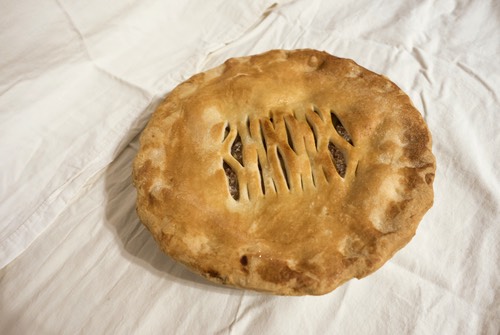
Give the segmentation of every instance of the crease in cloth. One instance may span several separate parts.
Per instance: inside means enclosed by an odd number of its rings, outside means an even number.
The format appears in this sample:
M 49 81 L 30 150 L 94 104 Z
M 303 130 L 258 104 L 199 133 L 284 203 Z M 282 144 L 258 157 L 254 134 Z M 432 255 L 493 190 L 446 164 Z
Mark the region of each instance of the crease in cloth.
M 387 264 L 391 264 L 399 269 L 413 276 L 418 278 L 434 287 L 438 288 L 441 291 L 456 298 L 463 303 L 468 306 L 469 306 L 470 310 L 476 314 L 478 314 L 477 307 L 470 302 L 466 299 L 455 292 L 451 289 L 432 280 L 412 271 L 408 269 L 402 265 L 395 262 L 390 262 Z M 488 311 L 480 309 L 481 314 L 487 314 Z
M 57 3 L 72 28 L 79 38 L 81 42 L 82 47 L 86 57 L 97 70 L 115 80 L 127 86 L 137 90 L 145 97 L 152 98 L 152 94 L 145 89 L 135 84 L 130 82 L 107 70 L 98 64 L 93 58 L 86 43 L 83 35 L 79 29 L 69 13 L 59 0 L 56 0 Z
M 47 208 L 65 193 L 64 199 L 72 199 L 79 191 L 79 186 L 85 185 L 85 181 L 80 181 L 69 193 L 65 192 L 70 184 L 76 182 L 89 173 L 88 169 L 92 167 L 97 162 L 107 155 L 109 150 L 96 150 L 97 155 L 86 161 L 81 168 L 78 173 L 71 175 L 70 178 L 57 182 L 57 176 L 53 176 L 49 182 L 50 187 L 46 192 L 44 197 L 31 211 L 24 221 L 8 236 L 4 240 L 0 250 L 0 269 L 8 264 L 27 249 L 31 244 L 47 227 L 50 223 L 44 225 L 31 223 L 39 218 L 41 213 L 45 212 Z M 140 94 L 143 100 L 147 102 L 143 108 L 146 110 L 150 109 L 156 97 L 144 89 L 117 76 L 98 65 L 91 57 L 84 38 L 67 11 L 59 0 L 55 0 L 57 4 L 61 9 L 68 22 L 79 38 L 81 47 L 83 50 L 84 56 L 95 69 L 112 80 L 132 89 Z M 142 113 L 135 117 L 131 115 L 123 119 L 126 120 L 120 123 L 124 127 L 128 128 L 132 126 L 143 119 Z M 15 251 L 13 247 L 21 236 L 26 236 L 28 241 L 22 250 Z M 111 148 L 113 152 L 112 159 L 122 151 L 126 144 L 121 141 L 115 149 Z M 103 137 L 104 140 L 117 136 L 114 129 L 110 129 Z M 51 223 L 62 211 L 64 207 L 57 209 L 51 217 Z M 102 167 L 88 176 L 86 180 L 90 178 L 102 168 Z M 140 131 L 141 126 L 137 128 L 136 132 Z M 125 123 L 130 120 L 129 126 Z M 111 143 L 108 139 L 106 143 Z M 28 231 L 26 227 L 31 227 Z
M 338 310 L 333 313 L 333 315 L 332 324 L 336 324 L 339 317 L 341 317 L 342 310 L 345 308 L 345 304 L 344 302 L 346 298 L 347 294 L 348 291 L 350 286 L 349 283 L 345 283 L 345 284 L 338 288 L 337 290 L 342 290 L 340 298 Z
M 278 7 L 278 3 L 275 2 L 266 8 L 253 24 L 252 24 L 247 28 L 239 33 L 238 36 L 235 36 L 228 40 L 224 42 L 219 46 L 212 49 L 208 51 L 204 57 L 199 61 L 197 65 L 197 69 L 201 70 L 206 69 L 208 63 L 211 56 L 216 53 L 220 52 L 233 43 L 239 40 L 245 36 L 249 34 L 256 29 L 266 20 L 268 16 L 275 12 L 276 8 Z
M 240 300 L 239 300 L 237 308 L 233 319 L 231 323 L 228 325 L 227 330 L 227 334 L 230 335 L 232 334 L 233 328 L 236 323 L 238 320 L 239 311 L 240 311 L 244 296 L 245 296 L 245 292 L 243 291 L 240 296 Z
M 455 64 L 458 68 L 475 81 L 485 88 L 488 92 L 492 96 L 493 100 L 498 102 L 500 101 L 500 97 L 498 95 L 498 89 L 496 90 L 482 78 L 477 74 L 470 68 L 462 62 L 460 61 L 456 61 Z

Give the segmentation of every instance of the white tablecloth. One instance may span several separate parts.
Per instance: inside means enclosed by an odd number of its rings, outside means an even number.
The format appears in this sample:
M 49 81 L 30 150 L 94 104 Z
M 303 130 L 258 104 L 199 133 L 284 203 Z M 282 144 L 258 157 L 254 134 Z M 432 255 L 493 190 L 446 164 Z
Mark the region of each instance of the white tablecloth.
M 0 0 L 0 297 L 0 334 L 327 334 L 334 333 L 357 334 L 500 334 L 500 61 L 500 7 L 496 1 L 338 1 L 298 0 L 294 1 L 168 0 L 124 1 Z M 434 206 L 423 219 L 414 239 L 381 269 L 363 280 L 352 280 L 328 295 L 317 297 L 279 297 L 211 285 L 161 253 L 135 214 L 135 191 L 131 184 L 131 162 L 138 148 L 138 136 L 155 107 L 172 88 L 195 73 L 217 65 L 229 58 L 276 49 L 314 48 L 351 59 L 373 71 L 386 75 L 407 92 L 423 115 L 433 135 L 433 149 L 437 159 Z

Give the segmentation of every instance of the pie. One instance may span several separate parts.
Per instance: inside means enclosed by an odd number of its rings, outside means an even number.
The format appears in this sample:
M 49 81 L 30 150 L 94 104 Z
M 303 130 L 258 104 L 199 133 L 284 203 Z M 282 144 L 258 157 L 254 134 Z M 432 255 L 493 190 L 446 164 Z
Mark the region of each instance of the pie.
M 431 151 L 431 136 L 423 119 L 406 94 L 387 78 L 369 71 L 352 61 L 314 50 L 274 50 L 258 55 L 230 59 L 218 67 L 193 76 L 175 88 L 153 114 L 141 136 L 140 147 L 133 166 L 133 179 L 137 192 L 137 211 L 140 219 L 166 254 L 212 281 L 233 286 L 281 295 L 321 295 L 331 291 L 352 278 L 362 278 L 378 269 L 412 238 L 422 217 L 432 205 L 435 159 Z

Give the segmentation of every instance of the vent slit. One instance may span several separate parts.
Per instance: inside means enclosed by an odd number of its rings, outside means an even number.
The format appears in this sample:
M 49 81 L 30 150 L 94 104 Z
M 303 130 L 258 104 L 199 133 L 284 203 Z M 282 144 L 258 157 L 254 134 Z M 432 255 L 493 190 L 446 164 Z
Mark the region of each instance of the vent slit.
M 342 179 L 346 178 L 348 164 L 354 164 L 349 170 L 353 177 L 357 176 L 359 167 L 357 161 L 351 162 L 351 156 L 350 151 L 354 149 L 353 141 L 349 133 L 332 109 L 328 118 L 328 110 L 324 110 L 312 105 L 309 110 L 298 112 L 292 110 L 290 115 L 271 114 L 261 119 L 254 119 L 247 117 L 235 125 L 228 121 L 219 125 L 219 140 L 222 136 L 223 147 L 226 152 L 222 154 L 222 165 L 227 181 L 227 185 L 221 184 L 222 188 L 227 187 L 227 191 L 235 201 L 253 201 L 255 197 L 268 196 L 283 192 L 306 192 L 310 186 L 316 189 L 326 183 L 338 182 L 336 172 Z M 252 176 L 252 182 L 247 185 L 247 180 L 242 176 Z M 337 134 L 333 134 L 329 119 Z M 300 137 L 295 134 L 296 129 L 300 130 Z M 343 140 L 347 141 L 351 146 L 347 145 Z M 328 155 L 332 163 L 328 162 Z
M 238 201 L 239 199 L 239 185 L 237 175 L 233 169 L 225 162 L 227 161 L 223 161 L 223 168 L 225 172 L 226 176 L 228 180 L 229 191 L 234 200 Z
M 250 119 L 248 116 L 246 120 L 246 125 L 248 132 L 248 134 L 251 134 Z
M 263 196 L 264 195 L 266 194 L 265 189 L 264 179 L 263 174 L 262 167 L 260 161 L 260 159 L 258 159 L 258 170 L 260 178 L 260 184 Z
M 311 128 L 314 140 L 314 142 L 316 150 L 318 149 L 318 144 L 317 135 L 314 127 L 312 123 L 306 115 L 306 121 L 310 128 Z
M 279 159 L 280 166 L 283 173 L 284 178 L 288 189 L 290 189 L 290 185 L 287 172 L 285 163 L 281 153 L 279 149 L 277 151 L 277 155 Z
M 243 145 L 239 134 L 238 133 L 231 147 L 231 154 L 243 167 Z
M 332 124 L 337 133 L 345 140 L 349 143 L 354 146 L 350 135 L 345 128 L 333 111 L 331 111 L 331 118 Z
M 223 142 L 224 142 L 229 134 L 230 130 L 229 124 L 226 124 L 223 137 Z
M 290 127 L 287 121 L 285 119 L 285 124 L 287 140 L 288 144 L 292 150 L 296 153 L 294 146 L 293 141 L 291 134 Z
M 341 150 L 339 150 L 331 141 L 328 146 L 332 161 L 339 175 L 343 178 L 345 177 L 347 167 L 347 163 L 344 155 Z
M 325 178 L 328 184 L 330 181 L 330 177 L 329 179 L 330 174 L 328 173 L 327 172 L 324 165 L 323 167 L 322 165 L 322 171 Z
M 319 109 L 315 106 L 313 106 L 313 109 L 312 109 L 314 113 L 318 115 L 321 120 L 323 121 L 323 117 Z
M 263 128 L 261 123 L 259 123 L 260 127 L 260 133 L 262 141 L 263 146 L 265 151 L 267 152 L 267 146 L 266 139 L 264 133 Z

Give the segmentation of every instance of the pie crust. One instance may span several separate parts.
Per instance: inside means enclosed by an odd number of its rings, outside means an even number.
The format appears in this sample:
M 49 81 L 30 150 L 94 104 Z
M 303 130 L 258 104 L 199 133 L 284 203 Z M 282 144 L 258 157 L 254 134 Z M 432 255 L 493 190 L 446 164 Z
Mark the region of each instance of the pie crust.
M 258 55 L 230 59 L 214 69 L 195 75 L 175 88 L 153 114 L 141 137 L 141 145 L 133 166 L 133 179 L 137 192 L 137 213 L 165 253 L 212 281 L 238 287 L 284 295 L 324 294 L 353 278 L 361 278 L 375 271 L 411 240 L 423 215 L 432 206 L 435 160 L 431 150 L 431 136 L 423 119 L 408 97 L 391 81 L 358 65 L 352 60 L 339 58 L 316 50 L 274 50 Z

